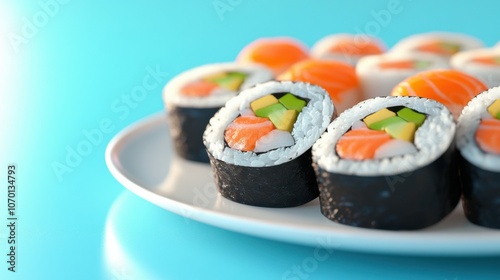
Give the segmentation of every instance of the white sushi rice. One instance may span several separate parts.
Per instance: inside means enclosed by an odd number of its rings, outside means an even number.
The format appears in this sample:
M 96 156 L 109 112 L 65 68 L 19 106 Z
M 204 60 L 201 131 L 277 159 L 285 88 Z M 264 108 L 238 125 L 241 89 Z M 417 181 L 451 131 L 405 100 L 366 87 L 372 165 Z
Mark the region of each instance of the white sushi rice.
M 451 57 L 450 62 L 451 66 L 456 69 L 464 72 L 479 79 L 483 82 L 489 87 L 500 86 L 500 66 L 496 65 L 487 65 L 475 62 L 472 59 L 482 57 L 500 56 L 500 48 L 492 48 L 490 49 L 477 49 L 461 52 L 458 53 Z
M 284 81 L 282 82 L 270 81 L 242 91 L 238 96 L 233 98 L 227 102 L 225 106 L 219 110 L 211 120 L 205 131 L 203 139 L 208 151 L 217 159 L 227 163 L 236 165 L 258 167 L 279 165 L 294 159 L 306 152 L 321 135 L 331 121 L 334 111 L 333 104 L 327 92 L 320 87 L 309 83 Z M 296 96 L 309 99 L 309 101 L 299 114 L 294 126 L 291 134 L 295 144 L 289 147 L 283 147 L 264 153 L 258 154 L 254 152 L 245 152 L 227 147 L 224 140 L 224 133 L 226 128 L 242 111 L 246 111 L 249 107 L 251 102 L 266 95 L 276 93 L 285 93 L 289 92 Z
M 484 152 L 479 148 L 475 139 L 475 134 L 481 119 L 484 116 L 491 117 L 487 111 L 487 107 L 491 105 L 495 100 L 500 98 L 500 87 L 495 87 L 478 95 L 469 102 L 462 112 L 458 119 L 456 139 L 457 146 L 464 158 L 473 164 L 483 169 L 495 172 L 500 172 L 500 156 Z
M 350 109 L 345 111 L 329 125 L 327 131 L 313 146 L 313 160 L 323 169 L 330 172 L 352 175 L 367 176 L 393 175 L 408 172 L 427 165 L 441 156 L 453 142 L 456 128 L 453 117 L 448 109 L 438 102 L 424 98 L 387 96 L 389 97 L 377 97 L 362 102 Z M 365 160 L 365 161 L 342 159 L 336 154 L 336 142 L 351 128 L 352 124 L 381 109 L 394 106 L 404 106 L 427 115 L 425 122 L 416 130 L 414 143 L 419 153 L 411 153 L 388 158 Z
M 379 55 L 372 55 L 361 58 L 356 65 L 356 73 L 359 79 L 362 91 L 365 99 L 380 96 L 386 96 L 390 95 L 394 87 L 407 78 L 425 70 L 450 68 L 446 60 L 439 56 L 425 53 L 402 53 L 390 53 Z M 382 69 L 379 65 L 381 63 L 388 62 L 403 61 L 408 60 L 428 61 L 430 64 L 426 69 Z
M 242 72 L 248 74 L 241 86 L 241 90 L 248 88 L 256 84 L 267 81 L 272 80 L 274 76 L 271 70 L 261 65 L 246 63 L 248 64 L 239 64 L 231 62 L 204 65 L 188 70 L 178 75 L 167 83 L 163 90 L 163 99 L 167 108 L 171 106 L 202 108 L 219 107 L 223 106 L 230 98 L 235 96 L 238 92 L 223 89 L 219 89 L 208 97 L 197 97 L 185 96 L 180 93 L 181 89 L 187 84 L 201 79 L 207 76 L 213 75 L 221 72 L 232 71 Z
M 428 32 L 426 33 L 416 34 L 407 37 L 401 40 L 396 44 L 395 44 L 391 50 L 391 52 L 420 52 L 416 48 L 427 42 L 439 40 L 440 41 L 451 42 L 457 44 L 461 46 L 460 51 L 464 51 L 473 49 L 482 48 L 484 47 L 484 44 L 478 39 L 472 36 L 466 34 L 449 32 Z

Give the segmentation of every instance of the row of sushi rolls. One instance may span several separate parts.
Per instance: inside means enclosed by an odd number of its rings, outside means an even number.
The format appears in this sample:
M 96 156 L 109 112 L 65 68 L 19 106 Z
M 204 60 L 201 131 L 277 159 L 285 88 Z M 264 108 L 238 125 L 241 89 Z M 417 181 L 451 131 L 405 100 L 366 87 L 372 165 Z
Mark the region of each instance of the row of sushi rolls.
M 211 165 L 218 191 L 224 198 L 246 205 L 277 208 L 301 206 L 319 197 L 319 208 L 325 218 L 342 225 L 385 230 L 417 230 L 436 224 L 452 212 L 461 201 L 465 216 L 471 224 L 500 230 L 500 46 L 487 47 L 478 39 L 467 34 L 444 32 L 428 32 L 403 38 L 390 49 L 378 38 L 356 34 L 335 34 L 324 37 L 310 48 L 295 38 L 287 37 L 260 38 L 244 46 L 233 61 L 198 66 L 177 75 L 166 84 L 162 92 L 174 149 L 179 158 Z

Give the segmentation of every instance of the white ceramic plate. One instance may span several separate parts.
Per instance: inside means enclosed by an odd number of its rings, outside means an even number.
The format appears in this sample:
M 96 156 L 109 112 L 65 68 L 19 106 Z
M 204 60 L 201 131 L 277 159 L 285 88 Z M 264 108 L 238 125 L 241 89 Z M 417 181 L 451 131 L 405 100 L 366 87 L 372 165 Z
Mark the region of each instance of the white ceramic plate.
M 133 125 L 116 135 L 109 144 L 106 151 L 106 162 L 113 176 L 128 189 L 144 199 L 179 215 L 225 229 L 269 239 L 326 248 L 388 254 L 421 255 L 455 255 L 459 256 L 500 255 L 500 231 L 476 226 L 466 221 L 460 206 L 452 213 L 437 225 L 419 231 L 391 231 L 364 229 L 337 224 L 325 218 L 320 212 L 318 199 L 300 207 L 279 209 L 255 207 L 235 203 L 222 197 L 217 193 L 209 165 L 186 161 L 175 156 L 172 149 L 165 114 L 159 114 Z

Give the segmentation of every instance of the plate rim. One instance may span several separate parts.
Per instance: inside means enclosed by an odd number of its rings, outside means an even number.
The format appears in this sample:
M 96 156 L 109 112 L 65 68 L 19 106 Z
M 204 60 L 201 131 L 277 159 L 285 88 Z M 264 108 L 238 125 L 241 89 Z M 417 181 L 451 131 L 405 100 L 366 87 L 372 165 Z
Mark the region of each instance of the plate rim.
M 394 255 L 431 256 L 493 256 L 500 255 L 500 249 L 494 249 L 498 246 L 491 246 L 490 239 L 480 240 L 475 243 L 455 248 L 449 245 L 443 250 L 438 250 L 439 245 L 443 249 L 442 240 L 436 240 L 434 236 L 424 235 L 418 240 L 413 240 L 414 244 L 408 247 L 402 246 L 385 247 L 381 244 L 374 244 L 372 240 L 362 240 L 357 244 L 351 240 L 362 232 L 370 231 L 374 238 L 392 242 L 401 245 L 407 241 L 402 236 L 406 232 L 364 229 L 341 225 L 339 229 L 345 227 L 345 229 L 334 233 L 330 230 L 299 227 L 299 225 L 293 226 L 276 225 L 268 221 L 259 220 L 223 213 L 218 211 L 184 203 L 157 193 L 146 187 L 141 185 L 127 174 L 118 159 L 118 153 L 127 145 L 127 140 L 132 139 L 142 132 L 156 128 L 166 123 L 167 119 L 164 113 L 155 113 L 133 123 L 117 133 L 109 142 L 105 151 L 105 162 L 112 176 L 127 189 L 136 195 L 166 210 L 193 220 L 228 230 L 267 239 L 309 246 L 318 246 L 345 251 Z M 455 237 L 456 241 L 453 244 L 471 241 Z M 496 232 L 491 229 L 480 227 L 486 231 Z M 436 245 L 435 249 L 429 250 L 430 245 Z M 334 242 L 329 243 L 329 238 L 335 238 Z M 500 245 L 500 231 L 499 238 L 496 242 Z M 366 239 L 366 233 L 364 233 L 362 239 Z M 185 213 L 194 213 L 189 216 Z M 417 231 L 408 231 L 413 234 Z M 303 235 L 299 239 L 297 235 Z

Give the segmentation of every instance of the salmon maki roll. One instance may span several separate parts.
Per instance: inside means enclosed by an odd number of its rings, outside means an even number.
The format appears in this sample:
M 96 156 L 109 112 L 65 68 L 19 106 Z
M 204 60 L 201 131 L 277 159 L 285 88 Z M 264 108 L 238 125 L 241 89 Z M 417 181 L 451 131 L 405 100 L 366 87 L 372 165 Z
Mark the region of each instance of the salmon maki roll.
M 398 84 L 393 90 L 391 95 L 396 96 L 416 96 L 423 97 L 435 100 L 445 105 L 453 114 L 455 118 L 458 118 L 464 106 L 475 96 L 488 88 L 485 84 L 476 78 L 457 70 L 447 69 L 438 69 L 423 72 L 410 77 Z
M 377 38 L 365 35 L 366 34 L 337 34 L 333 35 L 330 35 L 323 38 L 313 45 L 311 49 L 311 57 L 324 60 L 334 60 L 344 62 L 349 64 L 355 66 L 360 58 L 369 55 L 375 55 L 384 53 L 386 50 L 385 44 Z
M 276 78 L 278 80 L 299 81 L 306 82 L 318 85 L 325 89 L 328 93 L 339 113 L 351 107 L 359 102 L 363 99 L 359 87 L 359 82 L 355 72 L 355 68 L 348 64 L 337 61 L 331 61 L 312 59 L 307 59 L 293 65 L 287 70 Z
M 500 86 L 500 48 L 492 49 L 479 49 L 461 52 L 458 53 L 451 57 L 450 63 L 452 68 L 462 71 L 481 80 L 484 83 L 490 88 L 496 86 Z
M 238 55 L 236 61 L 239 63 L 256 63 L 264 65 L 273 71 L 275 75 L 279 75 L 293 64 L 304 59 L 308 58 L 308 48 L 301 42 L 295 39 L 287 37 L 277 37 L 275 38 L 261 38 L 252 42 L 243 48 Z
M 209 162 L 202 140 L 203 133 L 211 117 L 232 97 L 237 95 L 240 90 L 250 87 L 255 84 L 273 79 L 273 75 L 271 71 L 263 66 L 254 64 L 241 65 L 234 63 L 215 63 L 201 66 L 188 70 L 178 75 L 168 82 L 163 91 L 163 97 L 167 114 L 168 123 L 176 154 L 180 157 L 189 160 L 205 163 Z
M 470 101 L 463 111 L 458 119 L 458 126 L 456 138 L 458 149 L 460 153 L 460 172 L 463 184 L 463 204 L 464 212 L 468 220 L 475 224 L 486 227 L 500 229 L 500 114 L 500 87 L 494 87 L 480 94 Z
M 447 59 L 458 52 L 470 50 L 484 47 L 484 44 L 479 39 L 465 34 L 446 32 L 430 32 L 428 33 L 417 34 L 405 38 L 398 42 L 391 50 L 391 52 L 402 52 L 425 53 L 437 55 Z
M 205 131 L 203 138 L 214 173 L 216 184 L 221 195 L 229 200 L 248 205 L 266 207 L 294 207 L 308 202 L 319 196 L 316 179 L 311 160 L 311 147 L 324 131 L 335 115 L 333 104 L 325 90 L 318 86 L 302 82 L 286 82 L 270 81 L 245 90 L 227 102 L 210 121 Z
M 386 96 L 368 99 L 345 111 L 329 125 L 327 130 L 313 146 L 313 161 L 318 181 L 321 212 L 326 218 L 339 223 L 359 227 L 390 230 L 412 230 L 424 228 L 437 223 L 455 208 L 460 198 L 460 189 L 454 139 L 456 126 L 450 111 L 440 103 L 426 98 Z
M 364 99 L 380 96 L 385 96 L 390 95 L 394 87 L 405 79 L 421 72 L 433 69 L 439 69 L 448 68 L 448 64 L 445 60 L 438 56 L 421 53 L 385 53 L 387 54 L 365 56 L 359 60 L 356 66 L 356 73 L 360 82 Z

